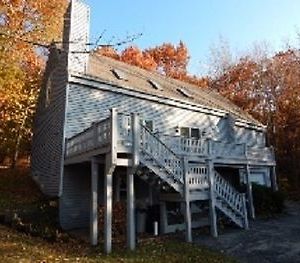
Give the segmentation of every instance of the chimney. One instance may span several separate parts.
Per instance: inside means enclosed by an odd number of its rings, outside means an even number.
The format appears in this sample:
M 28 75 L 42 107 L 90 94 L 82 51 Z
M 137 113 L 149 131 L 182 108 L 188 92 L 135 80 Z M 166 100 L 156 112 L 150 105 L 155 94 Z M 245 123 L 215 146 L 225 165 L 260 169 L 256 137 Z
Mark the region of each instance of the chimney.
M 64 20 L 63 43 L 63 49 L 67 52 L 68 56 L 68 71 L 78 72 L 81 73 L 85 73 L 87 68 L 88 61 L 88 57 L 89 45 L 88 47 L 89 39 L 89 31 L 90 15 L 90 11 L 89 7 L 80 0 L 71 0 L 65 14 Z

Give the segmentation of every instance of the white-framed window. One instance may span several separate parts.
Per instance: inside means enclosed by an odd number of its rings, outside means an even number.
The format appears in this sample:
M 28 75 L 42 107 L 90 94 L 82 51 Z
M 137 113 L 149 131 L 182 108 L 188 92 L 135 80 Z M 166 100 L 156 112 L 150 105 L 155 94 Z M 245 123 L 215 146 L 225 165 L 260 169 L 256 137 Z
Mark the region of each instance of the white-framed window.
M 184 137 L 190 138 L 194 138 L 198 139 L 201 138 L 202 134 L 202 133 L 201 129 L 197 128 L 189 127 L 180 127 L 179 132 L 180 130 L 180 135 Z

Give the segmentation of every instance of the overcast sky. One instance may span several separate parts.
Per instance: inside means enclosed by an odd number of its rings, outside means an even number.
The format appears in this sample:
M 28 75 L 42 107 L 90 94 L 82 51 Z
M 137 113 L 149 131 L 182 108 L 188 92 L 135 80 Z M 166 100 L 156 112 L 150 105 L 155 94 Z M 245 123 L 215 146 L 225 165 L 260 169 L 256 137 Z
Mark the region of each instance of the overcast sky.
M 254 42 L 264 41 L 270 44 L 274 50 L 279 50 L 287 40 L 293 42 L 296 38 L 296 30 L 300 28 L 300 0 L 201 0 L 187 0 L 183 1 L 167 0 L 117 0 L 85 0 L 91 9 L 91 37 L 93 41 L 106 29 L 104 41 L 109 41 L 112 36 L 122 39 L 131 34 L 142 33 L 144 35 L 133 43 L 141 48 L 152 47 L 166 42 L 177 43 L 181 40 L 187 44 L 191 58 L 189 68 L 192 73 L 201 73 L 205 71 L 205 64 L 211 46 L 218 41 L 221 36 L 228 41 L 232 49 L 240 52 L 249 49 Z

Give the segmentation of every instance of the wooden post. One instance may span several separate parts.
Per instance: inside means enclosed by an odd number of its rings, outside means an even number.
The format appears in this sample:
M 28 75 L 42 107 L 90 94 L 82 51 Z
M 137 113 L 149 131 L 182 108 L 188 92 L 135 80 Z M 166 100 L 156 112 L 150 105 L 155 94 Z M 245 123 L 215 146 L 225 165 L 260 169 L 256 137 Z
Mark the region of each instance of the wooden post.
M 167 225 L 168 225 L 167 216 L 167 212 L 166 203 L 167 202 L 163 201 L 161 202 L 160 203 L 160 233 L 162 234 L 166 233 Z
M 130 250 L 134 250 L 135 248 L 135 238 L 136 240 L 135 231 L 135 210 L 134 189 L 134 171 L 132 168 L 128 168 L 127 175 L 127 245 Z
M 188 162 L 187 158 L 184 157 L 183 159 L 184 175 L 184 189 L 185 207 L 185 216 L 186 234 L 186 241 L 188 242 L 192 242 L 192 225 L 191 218 L 190 199 L 189 178 L 188 175 Z
M 139 158 L 140 136 L 140 131 L 139 118 L 137 114 L 133 113 L 131 116 L 132 143 L 132 167 L 127 169 L 127 245 L 130 250 L 134 250 L 136 245 L 135 243 L 136 239 L 135 220 L 135 207 L 134 184 L 134 174 L 139 163 Z
M 252 184 L 250 181 L 250 169 L 248 163 L 245 167 L 246 182 L 247 190 L 247 194 L 248 204 L 249 214 L 252 219 L 255 219 L 255 211 L 253 201 Z
M 139 156 L 140 144 L 141 140 L 140 131 L 139 117 L 136 113 L 132 113 L 134 114 L 131 114 L 131 119 L 132 137 L 132 153 L 133 165 L 132 163 L 134 170 L 139 164 Z
M 208 169 L 209 187 L 209 205 L 210 223 L 210 228 L 211 234 L 213 237 L 217 237 L 218 236 L 217 225 L 217 217 L 215 205 L 215 201 L 214 186 L 215 182 L 214 181 L 214 167 L 212 159 L 208 159 L 207 161 L 208 165 Z
M 108 154 L 106 157 L 105 177 L 104 190 L 104 203 L 105 207 L 104 224 L 104 250 L 106 253 L 110 253 L 112 248 L 112 200 L 113 178 L 113 172 L 115 167 L 116 166 L 112 164 L 110 157 L 112 156 Z
M 91 160 L 91 193 L 90 220 L 90 241 L 93 246 L 97 245 L 98 241 L 98 164 L 94 156 Z
M 271 186 L 273 191 L 278 191 L 278 187 L 276 173 L 276 169 L 275 165 L 270 168 L 271 178 Z
M 118 130 L 118 115 L 117 110 L 116 108 L 112 108 L 111 111 L 111 163 L 115 165 L 117 164 L 117 154 Z

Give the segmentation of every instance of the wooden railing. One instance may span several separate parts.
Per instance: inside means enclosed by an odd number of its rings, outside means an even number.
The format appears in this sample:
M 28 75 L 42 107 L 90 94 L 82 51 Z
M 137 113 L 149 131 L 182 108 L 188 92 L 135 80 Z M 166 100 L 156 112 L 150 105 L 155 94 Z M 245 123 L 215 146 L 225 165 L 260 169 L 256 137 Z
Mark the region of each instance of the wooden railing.
M 132 137 L 131 120 L 131 116 L 127 114 L 124 114 L 118 113 L 117 118 L 118 116 L 118 133 L 117 131 L 118 137 L 118 145 L 125 146 L 131 146 L 132 144 Z
M 219 141 L 211 141 L 211 150 L 210 154 L 218 158 L 222 157 L 231 158 L 246 158 L 246 145 L 243 143 L 231 143 Z
M 178 154 L 183 155 L 207 155 L 208 149 L 208 140 L 200 139 L 188 138 L 181 136 L 176 136 L 164 135 L 160 134 L 159 137 L 168 147 Z
M 200 190 L 207 189 L 209 188 L 208 173 L 207 167 L 203 165 L 204 166 L 198 165 L 200 164 L 195 165 L 189 164 L 188 169 L 187 176 L 188 174 L 189 189 L 192 190 Z
M 252 159 L 264 161 L 275 161 L 275 157 L 274 152 L 272 147 L 247 147 L 247 157 L 248 159 Z
M 263 147 L 260 148 L 248 147 L 243 143 L 228 143 L 220 141 L 216 141 L 209 139 L 203 139 L 188 138 L 181 136 L 160 135 L 154 135 L 155 139 L 161 142 L 176 155 L 182 157 L 183 155 L 190 156 L 198 156 L 202 157 L 211 156 L 215 158 L 234 159 L 243 159 L 269 161 L 274 161 L 274 154 L 271 148 Z M 66 140 L 66 157 L 77 155 L 94 149 L 110 143 L 111 133 L 111 118 L 106 119 L 92 124 L 92 126 L 85 130 Z M 126 147 L 121 150 L 129 151 L 132 144 L 131 116 L 127 114 L 118 113 L 117 116 L 116 124 L 113 129 L 117 129 L 116 134 L 117 134 L 116 138 L 118 147 Z M 154 144 L 154 139 L 150 136 L 151 132 L 150 130 L 147 134 L 144 130 L 144 136 L 147 136 Z M 162 158 L 162 152 L 158 153 Z M 156 149 L 151 149 L 154 153 Z
M 246 208 L 245 205 L 245 195 L 241 193 L 240 193 L 227 181 L 216 172 L 215 171 L 214 178 L 214 189 L 216 196 L 224 200 L 234 211 L 238 213 L 242 216 L 244 217 Z
M 105 145 L 110 143 L 110 136 L 111 132 L 110 123 L 110 117 L 101 121 L 94 123 L 90 127 L 85 130 L 66 140 L 66 157 L 70 157 L 81 154 Z
M 148 129 L 144 125 L 140 124 L 141 136 L 141 150 L 155 160 L 155 162 L 168 171 L 171 176 L 177 181 L 182 183 L 184 182 L 183 177 L 183 160 L 179 157 L 163 142 Z

